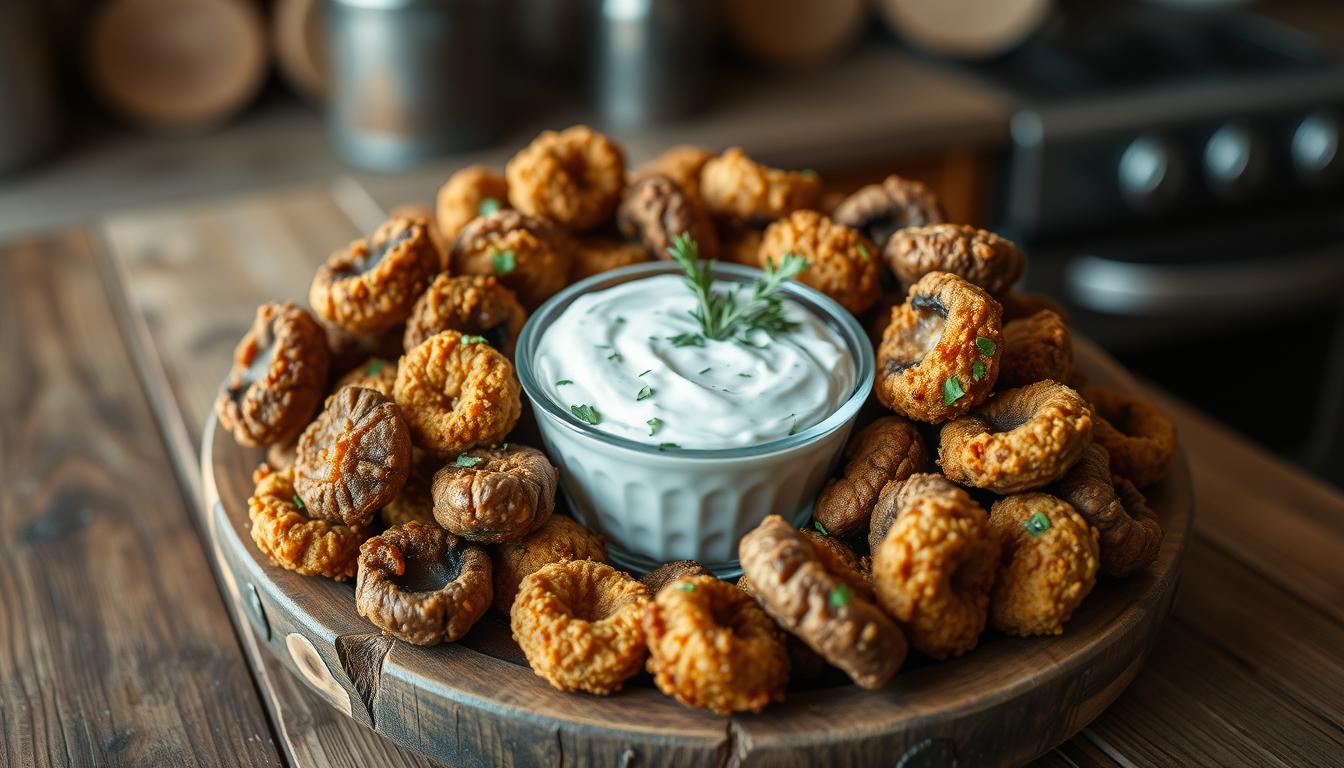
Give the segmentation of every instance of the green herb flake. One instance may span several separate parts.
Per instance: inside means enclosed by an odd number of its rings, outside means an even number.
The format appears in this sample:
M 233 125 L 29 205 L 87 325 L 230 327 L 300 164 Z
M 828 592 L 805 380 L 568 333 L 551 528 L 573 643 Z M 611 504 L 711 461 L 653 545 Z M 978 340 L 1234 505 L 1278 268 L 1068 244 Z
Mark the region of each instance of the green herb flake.
M 830 536 L 829 532 L 823 524 L 819 521 L 814 521 L 814 528 L 824 536 Z
M 698 372 L 698 375 L 703 375 L 711 371 L 713 367 L 706 367 Z
M 1034 537 L 1038 537 L 1051 528 L 1052 524 L 1049 518 L 1042 511 L 1037 511 L 1026 520 L 1024 524 L 1025 530 Z
M 652 372 L 652 369 L 648 369 L 637 375 L 641 378 L 648 374 Z
M 852 589 L 845 582 L 839 582 L 830 592 L 828 598 L 829 605 L 833 608 L 842 608 L 850 603 L 852 596 Z
M 374 376 L 381 372 L 387 365 L 386 361 L 379 359 L 371 360 L 366 368 L 365 373 L 366 376 Z
M 975 345 L 982 354 L 988 357 L 992 357 L 997 352 L 997 344 L 992 340 L 985 337 L 977 337 L 975 341 Z
M 479 202 L 477 212 L 479 216 L 489 216 L 499 211 L 501 207 L 500 201 L 493 197 L 486 197 Z
M 648 386 L 643 386 L 636 395 L 636 401 L 642 401 L 653 396 L 654 390 Z
M 516 260 L 514 252 L 511 250 L 493 252 L 491 258 L 493 271 L 497 274 L 507 274 L 513 271 L 516 267 Z
M 795 435 L 798 431 L 798 420 L 796 416 L 793 417 L 792 425 L 788 433 L 789 436 Z
M 694 592 L 697 586 L 693 583 L 682 581 L 680 581 L 675 584 L 677 589 L 684 592 Z
M 560 379 L 555 382 L 555 385 L 558 386 L 572 385 L 574 382 L 568 379 Z
M 962 386 L 957 378 L 954 376 L 946 379 L 943 386 L 943 397 L 945 405 L 950 405 L 962 398 L 966 394 Z
M 972 375 L 973 381 L 978 382 L 984 380 L 986 373 L 986 366 L 979 360 L 973 362 L 972 367 Z
M 646 421 L 646 423 L 649 428 L 649 436 L 653 436 L 662 428 L 663 424 L 662 420 L 656 417 Z
M 461 343 L 465 345 L 481 343 L 482 344 L 488 344 L 486 337 L 478 335 L 461 336 Z
M 859 243 L 857 247 L 859 254 L 864 261 L 871 261 L 872 259 L 870 252 L 867 248 L 863 243 Z
M 737 376 L 744 378 L 752 378 L 752 374 L 744 372 L 740 372 Z
M 664 442 L 660 443 L 658 447 L 660 451 L 672 449 L 679 449 L 680 447 L 677 443 L 671 442 Z
M 506 452 L 509 450 L 510 442 L 505 442 L 499 445 L 499 450 Z
M 617 325 L 626 324 L 626 319 L 622 316 L 616 316 L 614 321 Z
M 618 352 L 614 352 L 607 356 L 607 360 L 617 362 L 623 362 L 623 356 Z
M 454 461 L 455 467 L 468 468 L 474 467 L 484 459 L 481 457 L 475 457 L 464 454 L 459 454 Z
M 306 510 L 306 506 L 302 499 L 297 495 L 292 496 L 292 500 L 295 506 L 301 511 Z
M 810 168 L 807 168 L 800 171 L 800 174 L 805 176 L 814 178 L 818 176 L 818 174 L 815 170 Z
M 682 333 L 675 336 L 666 337 L 674 346 L 679 348 L 690 347 L 703 347 L 705 344 L 705 339 L 701 334 L 686 333 Z
M 588 404 L 570 405 L 571 413 L 580 420 L 591 425 L 596 425 L 600 423 L 601 419 L 599 412 L 592 406 Z

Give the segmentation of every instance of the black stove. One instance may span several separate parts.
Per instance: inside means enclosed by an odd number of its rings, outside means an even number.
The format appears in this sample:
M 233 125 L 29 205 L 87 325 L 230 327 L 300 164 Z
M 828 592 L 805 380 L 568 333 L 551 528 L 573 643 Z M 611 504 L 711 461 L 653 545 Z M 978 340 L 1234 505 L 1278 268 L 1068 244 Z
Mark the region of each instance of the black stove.
M 1002 157 L 995 198 L 995 226 L 1027 247 L 1033 257 L 1026 286 L 1066 298 L 1074 323 L 1143 374 L 1283 453 L 1344 485 L 1344 147 L 1344 56 L 1307 35 L 1246 11 L 1186 11 L 1135 3 L 1067 3 L 1044 29 L 1011 54 L 968 67 L 975 76 L 1005 93 L 1015 104 L 1009 148 Z

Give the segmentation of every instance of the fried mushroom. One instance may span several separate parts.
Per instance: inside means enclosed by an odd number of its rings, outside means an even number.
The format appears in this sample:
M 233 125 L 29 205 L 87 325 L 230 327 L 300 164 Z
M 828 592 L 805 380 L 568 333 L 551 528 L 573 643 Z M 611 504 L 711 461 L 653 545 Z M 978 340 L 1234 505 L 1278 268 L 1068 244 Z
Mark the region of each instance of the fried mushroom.
M 892 174 L 878 184 L 864 186 L 847 197 L 834 208 L 832 218 L 838 222 L 861 232 L 880 248 L 885 246 L 893 233 L 901 229 L 946 222 L 946 215 L 936 195 L 923 183 Z
M 592 236 L 578 239 L 575 246 L 574 255 L 568 281 L 573 282 L 617 268 L 650 260 L 650 254 L 642 244 L 623 241 L 608 237 Z
M 455 172 L 438 191 L 436 201 L 436 220 L 439 233 L 449 243 L 453 242 L 468 223 L 479 216 L 488 215 L 508 206 L 508 185 L 504 176 L 485 166 L 472 165 Z
M 544 131 L 509 161 L 506 167 L 509 199 L 514 207 L 527 214 L 548 219 L 571 231 L 578 232 L 592 229 L 609 220 L 617 205 L 625 182 L 625 163 L 623 151 L 606 136 L 586 126 L 577 125 L 560 132 Z
M 751 223 L 762 223 L 783 217 L 797 210 L 815 208 L 820 201 L 822 186 L 820 178 L 814 173 L 785 171 L 756 163 L 741 148 L 733 147 L 704 163 L 700 179 L 700 195 L 706 208 L 715 216 L 732 217 Z
M 999 540 L 1002 554 L 998 573 L 990 598 L 989 619 L 991 626 L 1012 636 L 1062 635 L 1064 625 L 1094 586 L 1099 563 L 1098 534 L 1069 504 L 1049 494 L 1033 492 L 1013 495 L 996 501 L 991 508 L 989 526 Z
M 566 284 L 573 257 L 574 245 L 570 238 L 543 219 L 511 210 L 502 210 L 496 213 L 473 220 L 464 227 L 453 246 L 450 259 L 452 272 L 461 275 L 492 275 L 505 287 L 512 291 L 528 310 L 534 309 Z
M 1025 267 L 1025 257 L 1013 243 L 993 233 L 967 225 L 949 224 L 934 224 L 926 226 L 905 228 L 892 235 L 883 250 L 883 255 L 890 269 L 905 286 L 911 285 L 933 271 L 953 273 L 993 295 L 1005 293 L 1021 276 Z
M 1099 533 L 1100 555 L 1100 571 L 1108 576 L 1123 577 L 1147 568 L 1158 557 L 1164 533 L 1156 516 L 1149 508 L 1141 493 L 1128 481 L 1112 478 L 1107 450 L 1095 441 L 1064 476 L 1050 488 L 1051 492 L 1067 502 Z
M 558 479 L 556 469 L 541 451 L 514 443 L 498 447 L 473 450 L 460 454 L 435 474 L 432 489 L 435 519 L 445 529 L 472 541 L 494 543 L 516 540 L 543 525 L 553 512 Z
M 258 548 L 272 563 L 303 575 L 319 575 L 341 581 L 355 575 L 359 548 L 369 535 L 365 527 L 348 525 L 310 516 L 309 510 L 295 491 L 292 469 L 259 473 L 255 489 L 248 502 L 251 537 Z
M 888 416 L 875 421 L 850 439 L 844 454 L 846 463 L 840 476 L 829 481 L 820 493 L 814 506 L 813 516 L 832 535 L 846 538 L 862 534 L 867 527 L 879 495 L 888 484 L 902 481 L 916 472 L 924 470 L 930 460 L 923 439 L 912 423 L 898 416 Z
M 808 260 L 808 266 L 797 276 L 798 280 L 830 296 L 852 313 L 859 314 L 870 308 L 879 298 L 881 273 L 874 246 L 856 230 L 836 223 L 816 211 L 800 210 L 778 220 L 767 227 L 762 238 L 758 258 L 761 265 L 781 263 L 786 254 L 791 253 Z
M 405 350 L 409 350 L 436 334 L 450 329 L 464 335 L 482 337 L 492 347 L 513 358 L 517 338 L 528 316 L 514 294 L 493 275 L 473 275 L 451 276 L 441 273 L 417 301 L 407 322 L 403 338 Z
M 716 231 L 708 216 L 696 201 L 682 191 L 678 184 L 666 176 L 651 175 L 626 189 L 616 213 L 617 227 L 626 238 L 640 242 L 652 256 L 662 259 L 669 259 L 668 250 L 679 236 L 688 235 L 698 244 L 700 258 L 709 260 L 717 258 L 719 245 Z
M 346 248 L 335 253 L 320 267 L 310 286 L 309 303 L 320 318 L 353 334 L 376 334 L 394 327 L 406 319 L 417 299 L 441 265 L 439 253 L 428 232 L 425 222 L 418 219 L 391 218 L 379 227 L 369 239 L 357 239 Z
M 252 326 L 236 346 L 231 369 L 215 402 L 215 411 L 221 426 L 230 432 L 240 445 L 256 447 L 288 442 L 302 430 L 322 400 L 328 374 L 329 354 L 322 329 L 307 311 L 291 302 L 264 304 L 257 309 Z
M 405 354 L 399 363 L 394 392 L 396 402 L 401 408 L 416 446 L 440 458 L 453 458 L 474 446 L 500 443 L 517 422 L 521 412 L 520 386 L 511 362 L 497 349 L 454 331 L 445 331 L 431 337 Z
M 569 517 L 552 514 L 540 528 L 516 541 L 500 544 L 493 548 L 495 583 L 495 607 L 507 615 L 517 593 L 521 581 L 530 574 L 551 563 L 573 560 L 607 561 L 607 551 L 601 536 L 587 529 Z
M 1174 425 L 1160 410 L 1142 398 L 1129 394 L 1097 386 L 1090 386 L 1083 389 L 1097 416 L 1094 437 L 1109 452 L 1111 472 L 1129 480 L 1141 489 L 1163 478 L 1169 470 L 1176 452 L 1178 439 Z
M 997 386 L 1002 389 L 1018 387 L 1045 380 L 1069 383 L 1075 379 L 1075 364 L 1070 333 L 1061 316 L 1050 310 L 1043 310 L 1029 317 L 1008 322 L 1003 325 L 1004 346 Z
M 693 560 L 681 560 L 664 564 L 640 578 L 641 583 L 645 585 L 651 595 L 656 595 L 664 586 L 683 577 L 713 575 L 698 562 Z

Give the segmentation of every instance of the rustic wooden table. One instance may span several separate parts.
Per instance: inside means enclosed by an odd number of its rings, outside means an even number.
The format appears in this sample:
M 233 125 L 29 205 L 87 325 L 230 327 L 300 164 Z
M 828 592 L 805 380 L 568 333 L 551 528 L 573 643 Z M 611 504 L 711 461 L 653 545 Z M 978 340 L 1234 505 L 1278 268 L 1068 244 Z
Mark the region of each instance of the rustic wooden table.
M 201 542 L 197 445 L 216 387 L 257 302 L 304 295 L 315 265 L 379 216 L 380 203 L 349 182 L 94 220 L 79 228 L 0 245 L 0 589 L 0 766 L 171 765 L 422 766 L 431 764 L 339 714 L 259 648 L 251 631 L 222 598 Z M 1344 496 L 1182 405 L 1153 392 L 1178 423 L 1197 487 L 1196 528 L 1175 610 L 1147 666 L 1117 702 L 1076 737 L 1039 760 L 1045 766 L 1344 765 Z M 506 751 L 481 762 L 507 764 Z

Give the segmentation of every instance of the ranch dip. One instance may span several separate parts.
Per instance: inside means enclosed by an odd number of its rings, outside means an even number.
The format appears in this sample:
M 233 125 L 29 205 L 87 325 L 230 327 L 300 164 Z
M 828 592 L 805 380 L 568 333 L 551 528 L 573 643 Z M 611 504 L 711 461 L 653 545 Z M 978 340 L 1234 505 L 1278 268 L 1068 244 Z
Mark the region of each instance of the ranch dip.
M 699 344 L 673 341 L 681 335 L 696 336 L 702 329 L 690 313 L 699 303 L 681 275 L 658 275 L 629 282 L 580 296 L 542 334 L 533 362 L 539 384 L 551 400 L 593 428 L 635 441 L 668 449 L 719 449 L 756 445 L 801 431 L 826 419 L 853 395 L 856 383 L 855 362 L 839 334 L 803 306 L 784 298 L 784 317 L 799 324 L 793 331 L 773 335 L 756 329 L 743 341 L 701 340 Z M 739 291 L 739 301 L 748 301 L 750 286 L 716 280 L 715 291 Z

